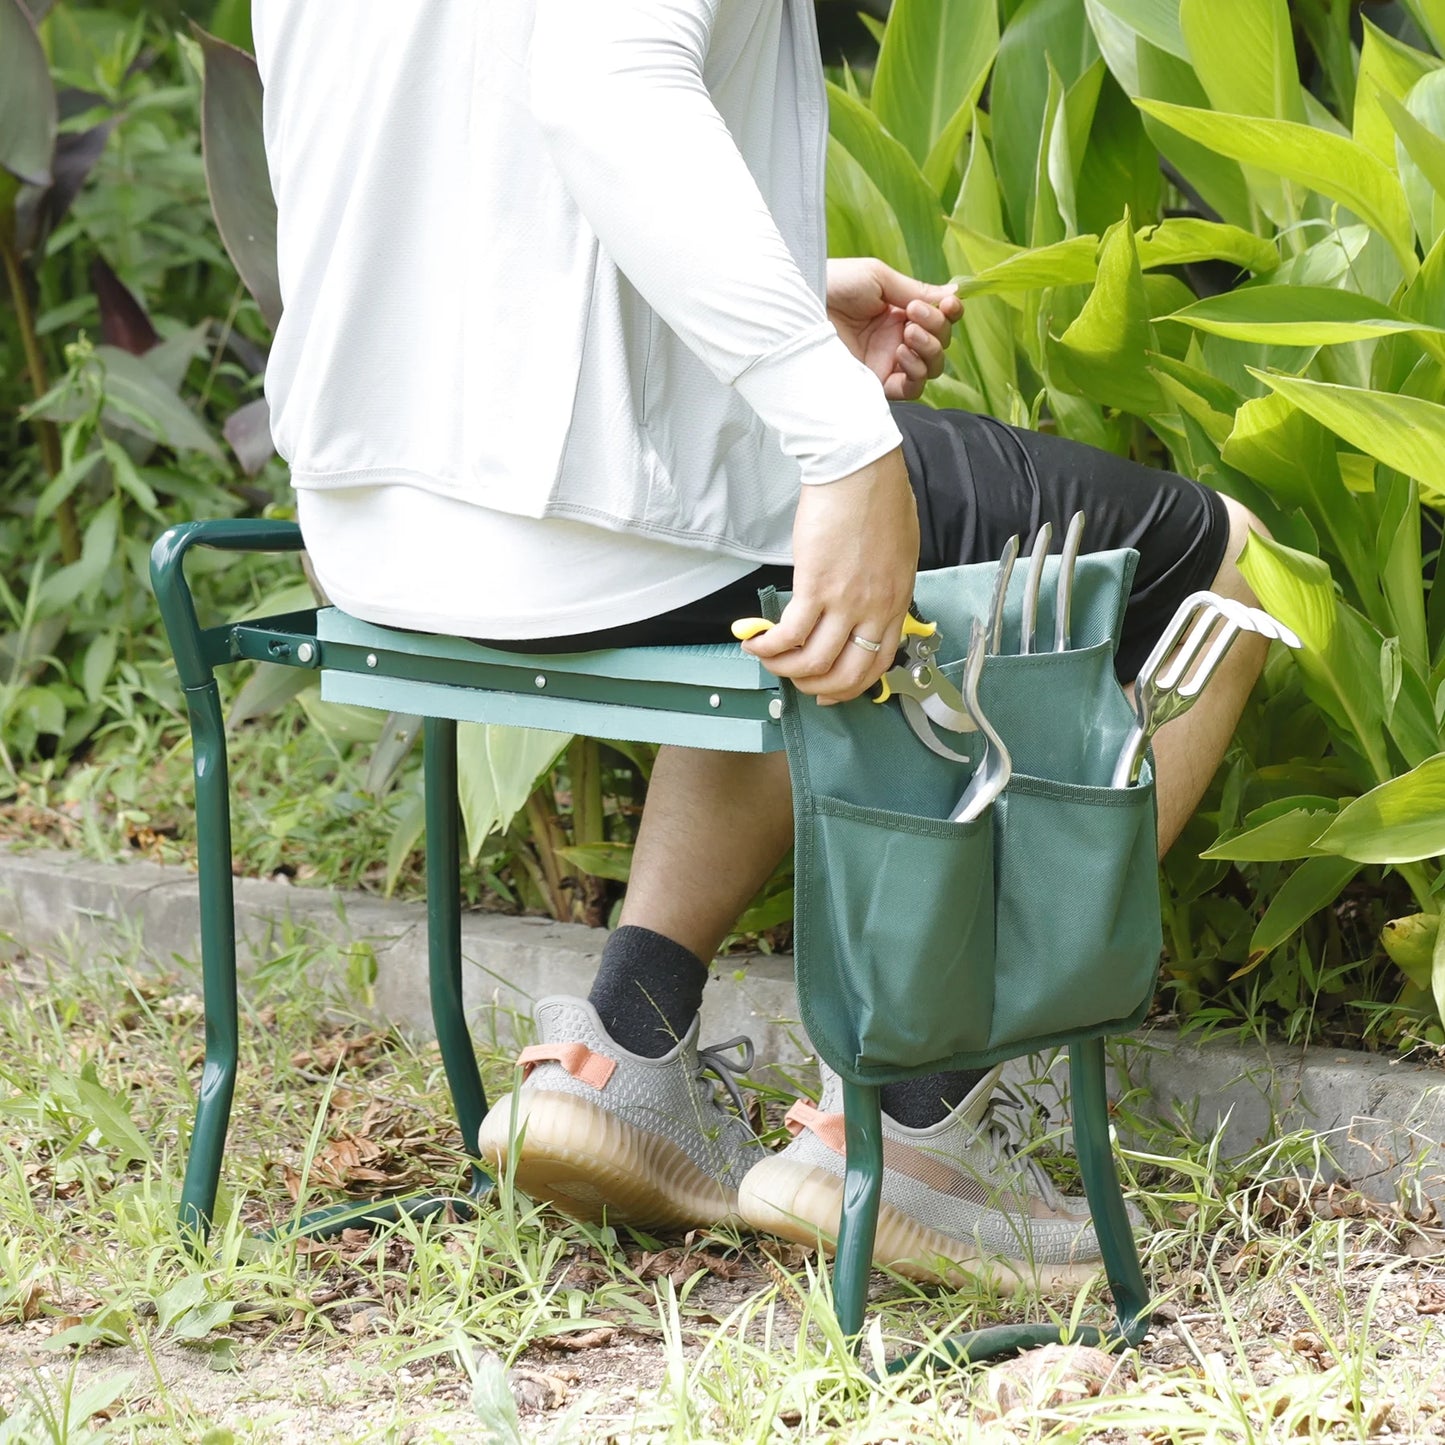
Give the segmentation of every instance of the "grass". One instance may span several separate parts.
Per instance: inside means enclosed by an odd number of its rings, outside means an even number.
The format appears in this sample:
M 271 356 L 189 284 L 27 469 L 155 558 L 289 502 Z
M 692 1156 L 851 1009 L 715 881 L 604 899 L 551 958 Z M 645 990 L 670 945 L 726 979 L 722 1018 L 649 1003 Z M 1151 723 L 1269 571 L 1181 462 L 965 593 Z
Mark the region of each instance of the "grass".
M 933 1291 L 877 1276 L 861 1366 L 840 1349 L 824 1273 L 807 1250 L 724 1231 L 679 1240 L 577 1225 L 542 1212 L 507 1185 L 476 1219 L 406 1223 L 378 1236 L 351 1232 L 332 1244 L 264 1244 L 254 1234 L 323 1201 L 464 1178 L 437 1051 L 347 1016 L 306 981 L 314 956 L 293 948 L 246 990 L 241 1079 L 217 1231 L 205 1256 L 193 1260 L 175 1226 L 175 1204 L 202 1040 L 195 968 L 178 960 L 159 970 L 123 939 L 109 958 L 15 958 L 0 975 L 0 1442 L 172 1441 L 633 1441 L 1221 1441 L 1426 1439 L 1445 1434 L 1445 1269 L 1434 1224 L 1289 1173 L 1287 1161 L 1312 1157 L 1308 1138 L 1280 1141 L 1250 1159 L 1226 1165 L 1213 1141 L 1156 1132 L 1122 1160 L 1153 1229 L 1145 1270 L 1159 1294 L 1158 1326 L 1146 1344 L 1088 1378 L 1076 1361 L 974 1369 L 932 1379 L 916 1370 L 876 1383 L 866 1369 L 931 1336 L 1008 1319 L 1107 1320 L 1100 1292 L 1005 1301 L 976 1290 Z M 488 1089 L 507 1088 L 511 1067 L 482 1033 Z

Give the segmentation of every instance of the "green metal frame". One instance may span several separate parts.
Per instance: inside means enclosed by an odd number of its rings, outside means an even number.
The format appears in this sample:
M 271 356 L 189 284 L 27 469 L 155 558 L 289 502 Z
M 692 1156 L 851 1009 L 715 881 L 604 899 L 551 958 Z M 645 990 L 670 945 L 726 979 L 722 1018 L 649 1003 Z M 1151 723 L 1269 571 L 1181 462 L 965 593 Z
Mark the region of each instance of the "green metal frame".
M 262 660 L 322 670 L 323 696 L 423 716 L 430 996 L 435 1027 L 464 1144 L 476 1162 L 478 1132 L 487 1108 L 462 1001 L 456 720 L 514 722 L 626 739 L 759 752 L 781 748 L 780 701 L 774 680 L 736 648 L 657 648 L 526 658 L 467 642 L 377 628 L 331 610 L 301 612 L 202 629 L 183 571 L 193 546 L 248 552 L 300 551 L 304 543 L 294 523 L 214 519 L 171 528 L 154 544 L 152 579 L 186 698 L 194 748 L 205 1035 L 205 1055 L 180 1207 L 180 1222 L 199 1248 L 214 1216 L 237 1068 L 238 1014 L 229 794 L 224 723 L 214 669 L 239 660 Z M 1109 1139 L 1103 1042 L 1095 1039 L 1070 1045 L 1074 1142 L 1118 1317 L 1114 1330 L 1081 1329 L 1072 1338 L 1107 1349 L 1139 1344 L 1149 1327 L 1148 1295 L 1115 1169 Z M 883 1146 L 878 1087 L 844 1084 L 847 1172 L 833 1274 L 835 1310 L 846 1337 L 860 1339 L 882 1186 Z M 297 1220 L 294 1231 L 321 1237 L 349 1227 L 472 1207 L 492 1183 L 475 1161 L 466 1197 L 426 1195 L 322 1209 Z M 1056 1325 L 1020 1325 L 981 1330 L 949 1339 L 927 1353 L 942 1366 L 993 1358 L 1063 1338 Z

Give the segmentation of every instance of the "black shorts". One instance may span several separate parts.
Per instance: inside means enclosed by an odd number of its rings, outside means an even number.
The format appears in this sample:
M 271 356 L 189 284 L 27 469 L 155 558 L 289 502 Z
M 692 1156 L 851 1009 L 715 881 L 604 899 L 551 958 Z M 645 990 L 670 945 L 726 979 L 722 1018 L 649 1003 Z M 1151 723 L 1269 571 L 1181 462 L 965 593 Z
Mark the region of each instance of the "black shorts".
M 1134 547 L 1140 558 L 1117 652 L 1117 675 L 1130 681 L 1183 597 L 1210 584 L 1224 558 L 1230 526 L 1221 497 L 1198 482 L 1072 441 L 1012 427 L 985 416 L 900 402 L 893 406 L 921 524 L 920 571 L 995 560 L 1012 534 L 1020 535 L 1026 555 L 1042 522 L 1052 522 L 1056 550 L 1073 513 L 1082 509 L 1087 519 L 1083 547 L 1091 552 Z M 627 646 L 714 643 L 728 638 L 731 621 L 756 612 L 758 589 L 768 584 L 791 591 L 791 567 L 766 565 L 703 598 L 642 621 L 583 634 L 524 641 L 495 641 L 487 644 L 504 650 L 555 653 Z

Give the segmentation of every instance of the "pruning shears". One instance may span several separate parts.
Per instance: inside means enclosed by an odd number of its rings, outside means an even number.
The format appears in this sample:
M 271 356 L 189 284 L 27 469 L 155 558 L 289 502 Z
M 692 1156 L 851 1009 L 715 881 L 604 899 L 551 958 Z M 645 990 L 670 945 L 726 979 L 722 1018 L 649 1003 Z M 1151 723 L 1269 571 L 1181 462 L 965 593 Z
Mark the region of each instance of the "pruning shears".
M 978 722 L 957 688 L 944 675 L 934 660 L 942 642 L 936 623 L 925 620 L 913 604 L 903 622 L 898 659 L 869 693 L 871 701 L 880 705 L 896 695 L 911 729 L 924 745 L 940 756 L 966 763 L 971 759 L 950 749 L 938 735 L 937 727 L 953 733 L 978 731 Z M 774 624 L 764 618 L 746 618 L 732 624 L 732 634 L 742 642 L 769 630 Z

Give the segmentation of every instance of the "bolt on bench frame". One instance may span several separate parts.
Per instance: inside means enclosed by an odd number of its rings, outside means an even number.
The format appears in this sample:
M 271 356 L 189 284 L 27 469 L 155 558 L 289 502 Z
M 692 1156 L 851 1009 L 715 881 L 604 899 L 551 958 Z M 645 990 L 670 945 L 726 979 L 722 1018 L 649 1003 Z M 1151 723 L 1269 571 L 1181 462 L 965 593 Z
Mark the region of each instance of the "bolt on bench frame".
M 214 1212 L 236 1078 L 239 1032 L 226 731 L 214 669 L 240 661 L 262 661 L 320 671 L 324 699 L 424 717 L 425 821 L 430 995 L 434 1024 L 465 1148 L 474 1160 L 466 1201 L 447 1196 L 415 1196 L 319 1210 L 301 1219 L 297 1232 L 326 1237 L 344 1228 L 473 1207 L 493 1184 L 479 1163 L 477 1135 L 488 1108 L 463 1007 L 456 727 L 458 720 L 526 726 L 572 733 L 740 752 L 781 751 L 783 700 L 775 678 L 737 646 L 650 647 L 528 658 L 462 640 L 376 627 L 329 607 L 201 628 L 183 570 L 193 546 L 238 552 L 301 551 L 300 529 L 287 521 L 217 519 L 178 525 L 161 536 L 152 550 L 151 576 L 186 698 L 194 752 L 205 1038 L 205 1056 L 180 1205 L 180 1223 L 198 1245 L 207 1236 Z M 1084 1327 L 1069 1338 L 1107 1348 L 1139 1343 L 1149 1327 L 1148 1296 L 1110 1150 L 1103 1040 L 1093 1039 L 1069 1045 L 1074 1141 L 1118 1317 L 1113 1330 Z M 835 1309 L 845 1335 L 861 1336 L 882 1185 L 883 1147 L 878 1087 L 844 1083 L 846 1171 L 833 1277 Z M 1062 1339 L 1060 1327 L 1025 1323 L 980 1330 L 938 1343 L 930 1353 L 944 1363 L 975 1361 Z

